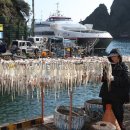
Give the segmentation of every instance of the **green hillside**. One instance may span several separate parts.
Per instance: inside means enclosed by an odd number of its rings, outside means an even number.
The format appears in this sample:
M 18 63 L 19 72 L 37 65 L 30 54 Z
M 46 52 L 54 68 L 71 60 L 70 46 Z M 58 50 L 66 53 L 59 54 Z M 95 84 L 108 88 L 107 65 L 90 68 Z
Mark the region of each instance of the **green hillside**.
M 29 5 L 23 0 L 0 0 L 0 24 L 3 24 L 4 28 L 4 37 L 3 41 L 4 39 L 9 45 L 13 38 L 14 39 L 19 39 L 26 38 L 27 34 L 27 20 L 29 19 L 30 9 Z

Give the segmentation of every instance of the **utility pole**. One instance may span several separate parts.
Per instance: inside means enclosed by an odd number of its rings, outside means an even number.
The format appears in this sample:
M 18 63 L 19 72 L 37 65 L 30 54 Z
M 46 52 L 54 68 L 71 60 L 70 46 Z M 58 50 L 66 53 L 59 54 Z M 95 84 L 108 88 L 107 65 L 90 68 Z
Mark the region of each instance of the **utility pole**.
M 34 0 L 32 0 L 32 11 L 33 15 L 32 20 L 32 36 L 34 36 L 34 27 L 35 18 L 34 14 L 35 16 L 34 5 Z

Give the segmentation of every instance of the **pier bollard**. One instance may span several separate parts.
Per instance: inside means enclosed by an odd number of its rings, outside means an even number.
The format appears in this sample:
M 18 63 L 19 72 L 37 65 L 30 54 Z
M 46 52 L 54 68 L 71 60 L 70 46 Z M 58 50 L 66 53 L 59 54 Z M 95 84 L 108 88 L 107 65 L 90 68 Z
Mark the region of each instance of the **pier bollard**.
M 97 122 L 91 126 L 91 130 L 116 130 L 116 126 L 109 122 L 102 121 L 98 121 L 100 122 Z

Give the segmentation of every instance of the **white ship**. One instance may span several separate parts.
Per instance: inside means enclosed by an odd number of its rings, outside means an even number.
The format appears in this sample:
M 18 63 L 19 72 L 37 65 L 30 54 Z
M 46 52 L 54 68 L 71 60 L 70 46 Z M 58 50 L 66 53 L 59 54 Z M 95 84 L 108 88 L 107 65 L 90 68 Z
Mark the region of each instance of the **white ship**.
M 67 39 L 71 39 L 76 40 L 77 44 L 88 48 L 90 51 L 92 48 L 97 49 L 106 49 L 107 47 L 110 43 L 112 39 L 112 37 L 109 32 L 96 30 L 93 29 L 93 25 L 91 24 L 82 25 L 82 24 L 74 22 L 70 17 L 65 17 L 61 15 L 60 16 L 60 12 L 57 7 L 57 9 L 56 14 L 55 14 L 51 16 L 45 21 L 37 23 L 35 23 L 34 30 L 35 35 L 38 36 L 54 37 L 54 36 L 58 37 L 59 36 Z

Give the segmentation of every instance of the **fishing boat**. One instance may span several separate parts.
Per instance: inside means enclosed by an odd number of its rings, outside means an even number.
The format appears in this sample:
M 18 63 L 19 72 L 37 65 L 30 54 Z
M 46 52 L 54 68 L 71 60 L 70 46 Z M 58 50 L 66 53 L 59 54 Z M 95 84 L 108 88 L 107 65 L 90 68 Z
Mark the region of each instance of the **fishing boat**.
M 38 36 L 54 37 L 54 36 L 58 37 L 59 36 L 65 38 L 63 39 L 68 39 L 75 40 L 77 44 L 86 48 L 86 51 L 90 52 L 91 51 L 94 49 L 98 49 L 105 50 L 108 46 L 112 40 L 112 37 L 110 33 L 106 31 L 102 31 L 96 30 L 93 29 L 93 25 L 91 24 L 82 25 L 81 23 L 74 22 L 70 17 L 66 17 L 60 14 L 60 12 L 58 8 L 58 4 L 57 3 L 57 8 L 56 13 L 55 13 L 49 17 L 46 21 L 40 22 L 35 23 L 34 30 L 35 35 Z

